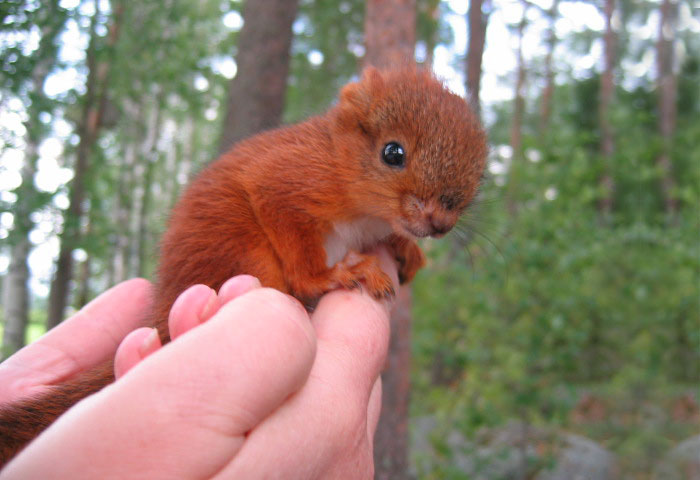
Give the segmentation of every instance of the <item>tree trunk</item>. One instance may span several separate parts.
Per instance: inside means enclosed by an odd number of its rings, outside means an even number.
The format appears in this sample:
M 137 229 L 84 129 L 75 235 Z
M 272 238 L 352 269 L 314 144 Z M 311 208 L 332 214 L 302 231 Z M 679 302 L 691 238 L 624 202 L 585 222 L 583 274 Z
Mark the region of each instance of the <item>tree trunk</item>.
M 465 68 L 466 68 L 466 84 L 468 97 L 474 111 L 480 117 L 481 110 L 480 99 L 480 84 L 482 73 L 482 61 L 485 43 L 488 15 L 483 12 L 483 0 L 470 0 L 468 13 L 467 15 L 469 31 L 469 36 Z
M 385 68 L 393 66 L 409 65 L 413 64 L 416 38 L 416 0 L 368 0 L 366 5 L 365 22 L 365 40 L 366 52 L 364 60 L 365 65 L 372 65 L 379 68 Z
M 11 355 L 25 344 L 25 334 L 28 323 L 29 301 L 29 293 L 27 285 L 29 277 L 29 272 L 27 261 L 30 249 L 30 242 L 27 235 L 23 235 L 11 248 L 10 263 L 4 281 L 3 294 L 4 316 L 5 316 L 0 360 Z
M 382 375 L 382 413 L 375 436 L 374 447 L 375 479 L 399 479 L 408 477 L 408 418 L 410 387 L 411 309 L 411 289 L 403 285 L 399 290 L 394 310 L 391 316 L 391 338 L 386 366 Z M 366 50 L 365 65 L 371 65 L 382 68 L 413 63 L 416 37 L 416 5 L 414 0 L 368 0 L 366 7 L 365 26 L 365 36 Z
M 33 111 L 31 116 L 25 124 L 27 129 L 25 155 L 22 171 L 22 182 L 17 192 L 17 200 L 13 210 L 14 216 L 14 226 L 9 238 L 10 248 L 10 262 L 4 282 L 3 297 L 4 315 L 4 325 L 2 349 L 2 358 L 9 356 L 25 344 L 25 333 L 28 323 L 30 296 L 28 285 L 29 275 L 28 258 L 31 248 L 29 234 L 34 225 L 30 219 L 37 193 L 34 184 L 38 154 L 39 139 L 35 134 L 38 123 L 38 111 Z M 48 69 L 35 76 L 34 83 L 36 94 L 41 94 Z
M 129 125 L 125 135 L 129 138 L 123 140 L 123 152 L 120 156 L 119 174 L 114 211 L 115 225 L 120 226 L 115 233 L 114 250 L 114 255 L 108 266 L 108 285 L 113 285 L 129 278 L 130 252 L 130 241 L 133 237 L 132 232 L 133 202 L 136 174 L 135 170 L 139 135 L 142 131 L 141 124 L 142 105 L 127 99 L 123 103 L 125 118 Z
M 181 167 L 179 172 L 188 183 L 193 174 L 196 169 L 195 156 L 195 145 L 196 139 L 195 126 L 193 120 L 190 118 L 185 118 L 183 126 L 181 139 L 182 139 L 181 147 L 182 153 L 180 163 Z
M 139 167 L 141 174 L 139 175 L 142 179 L 135 206 L 135 223 L 132 235 L 134 242 L 132 253 L 132 275 L 141 277 L 145 276 L 148 247 L 148 215 L 151 207 L 153 174 L 158 154 L 156 149 L 162 121 L 160 107 L 163 103 L 162 95 L 156 93 L 155 100 L 148 113 L 145 136 L 141 145 L 139 156 Z
M 151 209 L 153 174 L 155 167 L 155 159 L 150 157 L 146 161 L 143 183 L 142 196 L 138 213 L 137 233 L 136 237 L 137 241 L 137 246 L 135 258 L 136 263 L 135 276 L 139 277 L 143 277 L 147 276 L 147 261 L 149 250 L 148 215 Z
M 91 259 L 89 255 L 80 265 L 79 284 L 76 296 L 76 308 L 79 309 L 86 305 L 90 301 L 91 297 L 89 282 L 91 273 Z
M 178 154 L 179 144 L 175 141 L 169 141 L 166 147 L 164 166 L 166 177 L 163 187 L 163 197 L 166 203 L 165 207 L 169 211 L 172 209 L 178 194 L 179 189 L 178 178 L 180 174 L 180 162 L 181 158 Z M 177 129 L 183 134 L 180 124 Z
M 409 463 L 409 412 L 411 384 L 410 380 L 412 307 L 412 293 L 410 287 L 402 286 L 399 290 L 391 316 L 391 336 L 387 360 L 382 375 L 382 410 L 374 440 L 375 479 L 380 480 L 400 479 L 408 477 Z
M 82 117 L 78 129 L 80 139 L 77 149 L 73 176 L 70 189 L 70 204 L 64 216 L 64 224 L 56 270 L 51 286 L 48 309 L 47 329 L 52 328 L 62 321 L 67 303 L 70 283 L 73 276 L 73 251 L 78 244 L 80 237 L 80 222 L 83 215 L 83 204 L 85 197 L 85 188 L 84 181 L 89 165 L 89 159 L 98 136 L 106 103 L 106 95 L 110 65 L 108 61 L 96 61 L 96 50 L 99 37 L 96 32 L 97 19 L 100 14 L 99 2 L 95 1 L 95 10 L 91 21 L 90 38 L 86 59 L 88 72 Z M 113 47 L 118 39 L 123 13 L 123 4 L 117 2 L 113 7 L 112 20 L 107 39 L 107 48 Z
M 661 174 L 661 191 L 666 215 L 670 223 L 675 223 L 678 204 L 674 196 L 675 182 L 671 157 L 671 150 L 676 120 L 677 75 L 674 69 L 674 46 L 678 14 L 678 3 L 670 0 L 663 0 L 660 10 L 661 18 L 659 24 L 657 47 L 658 102 L 658 123 L 662 144 L 661 152 L 656 162 Z
M 523 11 L 522 18 L 518 25 L 517 31 L 518 35 L 517 66 L 516 82 L 514 92 L 514 105 L 513 116 L 510 135 L 510 142 L 513 152 L 513 162 L 522 157 L 522 127 L 525 101 L 524 96 L 524 91 L 526 76 L 523 53 L 523 39 L 526 22 L 527 5 L 523 5 Z
M 601 132 L 600 152 L 604 163 L 600 184 L 602 192 L 602 196 L 599 202 L 599 213 L 604 223 L 608 222 L 612 211 L 613 205 L 614 182 L 611 170 L 611 164 L 614 151 L 614 134 L 609 120 L 614 91 L 614 79 L 616 36 L 612 26 L 612 18 L 615 7 L 615 0 L 605 0 L 604 11 L 606 22 L 606 28 L 604 36 L 604 52 L 605 66 L 601 78 L 599 106 L 599 121 Z
M 30 75 L 31 83 L 30 99 L 31 103 L 27 108 L 28 117 L 24 125 L 26 130 L 25 141 L 26 145 L 21 173 L 21 184 L 17 191 L 17 200 L 13 206 L 14 226 L 8 241 L 10 245 L 10 262 L 3 289 L 4 327 L 0 359 L 10 355 L 24 345 L 30 305 L 28 257 L 31 249 L 29 234 L 33 227 L 30 215 L 37 207 L 37 191 L 34 185 L 34 179 L 38 157 L 38 148 L 42 138 L 39 116 L 46 108 L 45 103 L 44 84 L 56 60 L 57 52 L 55 41 L 63 27 L 66 16 L 64 11 L 59 8 L 58 1 L 50 1 L 46 7 L 47 17 L 44 24 L 40 29 L 41 35 L 36 60 Z
M 540 108 L 539 134 L 540 138 L 545 138 L 549 129 L 552 107 L 552 98 L 554 90 L 554 80 L 553 57 L 557 41 L 555 29 L 555 23 L 557 16 L 558 0 L 554 0 L 552 6 L 546 13 L 549 20 L 549 27 L 547 35 L 547 52 L 545 58 L 545 86 L 542 92 Z
M 123 281 L 128 278 L 129 253 L 129 240 L 131 236 L 131 231 L 129 227 L 131 224 L 131 206 L 129 198 L 132 193 L 133 183 L 133 172 L 136 154 L 136 146 L 134 140 L 128 142 L 125 148 L 119 178 L 119 183 L 115 208 L 115 224 L 120 227 L 116 234 L 114 257 L 111 263 L 109 284 L 112 285 Z
M 226 114 L 218 152 L 223 154 L 236 142 L 260 131 L 275 127 L 279 124 L 284 107 L 292 36 L 292 25 L 297 13 L 298 0 L 269 0 L 265 1 L 246 1 L 243 12 L 244 23 L 238 39 L 238 53 L 236 57 L 238 70 L 230 85 Z
M 521 168 L 519 164 L 523 157 L 522 146 L 522 128 L 524 113 L 525 101 L 524 94 L 526 75 L 523 52 L 523 38 L 525 29 L 527 22 L 526 15 L 529 4 L 526 0 L 522 0 L 523 8 L 522 17 L 517 27 L 518 43 L 518 47 L 516 55 L 517 61 L 517 67 L 516 80 L 514 92 L 514 100 L 513 115 L 510 134 L 510 145 L 512 149 L 512 155 L 508 175 L 509 175 L 506 196 L 506 206 L 511 218 L 517 214 L 517 205 L 516 196 L 518 180 L 517 171 Z

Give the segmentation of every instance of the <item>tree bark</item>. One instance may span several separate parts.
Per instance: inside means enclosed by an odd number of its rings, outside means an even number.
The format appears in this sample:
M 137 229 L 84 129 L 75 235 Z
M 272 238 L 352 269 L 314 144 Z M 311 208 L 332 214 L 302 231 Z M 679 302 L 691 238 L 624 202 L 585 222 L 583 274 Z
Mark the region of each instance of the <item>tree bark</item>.
M 29 234 L 33 226 L 30 216 L 37 193 L 34 184 L 34 179 L 38 157 L 39 138 L 35 134 L 38 122 L 38 111 L 33 111 L 25 124 L 27 129 L 25 155 L 21 176 L 22 182 L 18 190 L 17 202 L 14 206 L 14 226 L 9 238 L 10 248 L 10 261 L 4 283 L 3 294 L 4 316 L 4 326 L 2 344 L 2 358 L 9 356 L 25 344 L 25 333 L 28 323 L 30 300 L 30 294 L 28 286 L 29 276 L 28 258 L 31 248 Z M 40 93 L 48 73 L 47 69 L 36 75 L 33 82 L 36 93 Z
M 391 316 L 391 338 L 386 366 L 382 375 L 382 413 L 375 436 L 374 449 L 375 479 L 399 479 L 408 477 L 408 417 L 410 390 L 411 307 L 411 289 L 403 285 L 399 290 L 394 310 Z M 365 65 L 371 65 L 380 68 L 413 64 L 416 36 L 416 5 L 414 0 L 368 0 L 366 5 L 365 28 L 365 44 L 366 48 Z
M 616 36 L 612 24 L 612 18 L 615 7 L 615 0 L 605 0 L 604 11 L 606 22 L 606 28 L 604 36 L 604 54 L 605 64 L 601 79 L 599 105 L 599 121 L 601 132 L 601 139 L 600 150 L 603 161 L 603 173 L 600 180 L 602 196 L 599 202 L 599 212 L 603 222 L 608 223 L 613 207 L 614 181 L 611 173 L 612 168 L 611 163 L 615 148 L 614 141 L 614 133 L 609 118 L 614 92 L 614 72 L 616 57 L 615 53 L 616 45 Z
M 660 186 L 666 215 L 671 223 L 675 223 L 678 204 L 673 192 L 676 184 L 673 174 L 673 167 L 671 157 L 671 150 L 676 120 L 677 75 L 674 69 L 674 45 L 678 14 L 678 3 L 671 0 L 663 0 L 660 9 L 661 18 L 659 24 L 657 47 L 658 101 L 658 127 L 662 142 L 662 148 L 656 162 L 661 174 Z
M 488 15 L 483 12 L 483 0 L 470 0 L 467 16 L 469 31 L 469 36 L 466 60 L 466 84 L 468 97 L 474 111 L 480 117 L 481 110 L 480 97 L 480 85 L 482 73 L 482 63 L 488 19 Z
M 84 212 L 83 203 L 85 199 L 85 176 L 89 167 L 89 160 L 101 126 L 101 119 L 105 109 L 110 63 L 106 60 L 98 62 L 96 58 L 97 43 L 100 39 L 95 30 L 97 18 L 100 13 L 98 0 L 96 1 L 94 14 L 91 23 L 91 36 L 86 59 L 88 70 L 87 83 L 82 116 L 78 129 L 80 140 L 77 148 L 74 175 L 71 183 L 69 200 L 70 204 L 64 216 L 64 224 L 56 270 L 51 286 L 48 309 L 47 329 L 52 328 L 62 321 L 67 303 L 70 284 L 73 276 L 73 250 L 77 247 L 80 237 L 80 222 Z M 113 47 L 118 39 L 123 15 L 123 4 L 117 2 L 113 7 L 112 20 L 107 39 L 107 48 Z
M 3 294 L 4 316 L 5 316 L 0 360 L 11 355 L 25 344 L 25 334 L 28 323 L 29 303 L 29 292 L 27 284 L 29 279 L 29 271 L 27 260 L 30 250 L 30 242 L 27 235 L 23 235 L 11 248 L 10 263 L 4 281 Z
M 527 20 L 526 16 L 529 5 L 528 1 L 522 0 L 522 17 L 517 26 L 518 44 L 518 48 L 516 53 L 517 63 L 516 83 L 515 83 L 513 107 L 513 114 L 510 133 L 510 145 L 512 149 L 512 155 L 508 175 L 509 175 L 506 196 L 506 206 L 511 218 L 517 214 L 517 208 L 516 195 L 518 178 L 517 173 L 520 167 L 519 163 L 522 159 L 523 155 L 522 148 L 522 128 L 525 104 L 524 91 L 525 87 L 526 75 L 523 52 L 523 38 Z
M 128 200 L 133 187 L 133 181 L 132 174 L 134 167 L 136 152 L 136 147 L 135 143 L 132 139 L 126 145 L 123 156 L 123 162 L 120 169 L 119 184 L 117 191 L 117 198 L 115 208 L 116 225 L 126 228 L 123 232 L 120 228 L 116 234 L 114 257 L 111 264 L 109 284 L 112 285 L 123 281 L 128 278 L 129 253 L 129 240 L 131 236 L 131 206 Z
M 528 5 L 523 1 L 523 11 L 522 18 L 518 24 L 517 30 L 518 38 L 518 47 L 516 55 L 517 61 L 517 67 L 516 80 L 514 92 L 514 105 L 510 136 L 510 142 L 513 152 L 513 162 L 520 158 L 522 154 L 522 127 L 525 101 L 524 96 L 524 91 L 526 76 L 526 72 L 523 53 L 523 41 L 524 31 L 527 23 L 526 16 Z
M 34 179 L 38 157 L 38 149 L 42 136 L 39 115 L 45 108 L 44 84 L 56 59 L 57 51 L 55 40 L 62 28 L 66 17 L 56 1 L 50 1 L 46 8 L 48 18 L 43 19 L 44 25 L 40 28 L 41 36 L 36 60 L 30 75 L 31 84 L 30 97 L 31 103 L 27 109 L 28 117 L 24 125 L 26 130 L 24 159 L 21 174 L 22 181 L 17 191 L 17 199 L 13 207 L 14 219 L 14 226 L 9 238 L 10 250 L 10 261 L 3 288 L 4 326 L 0 359 L 10 355 L 25 345 L 25 334 L 28 322 L 30 303 L 28 257 L 32 247 L 28 236 L 34 225 L 30 218 L 31 213 L 37 206 L 36 198 L 38 193 L 34 185 Z
M 407 478 L 409 469 L 409 412 L 411 387 L 410 376 L 412 315 L 412 293 L 410 287 L 402 286 L 399 290 L 391 316 L 391 336 L 386 364 L 382 374 L 382 409 L 374 440 L 375 480 L 385 480 Z
M 366 52 L 364 60 L 365 65 L 372 65 L 379 68 L 386 68 L 413 64 L 416 38 L 416 0 L 368 0 L 366 4 L 365 23 L 365 42 Z
M 123 151 L 120 157 L 119 173 L 114 212 L 114 221 L 120 228 L 115 232 L 114 251 L 113 257 L 108 266 L 108 285 L 113 285 L 129 278 L 130 254 L 130 247 L 132 237 L 133 199 L 136 175 L 135 169 L 139 138 L 142 131 L 142 105 L 127 99 L 123 102 L 123 108 L 129 127 L 125 130 L 127 138 L 122 141 Z
M 545 58 L 545 86 L 542 92 L 540 108 L 539 136 L 544 139 L 549 129 L 552 109 L 552 100 L 554 89 L 554 76 L 553 61 L 554 51 L 557 43 L 557 39 L 555 31 L 555 23 L 557 16 L 558 0 L 554 0 L 552 6 L 546 13 L 549 20 L 549 26 L 547 36 L 547 52 Z
M 238 39 L 238 53 L 236 57 L 238 70 L 230 85 L 226 114 L 219 147 L 219 154 L 226 152 L 236 142 L 260 131 L 272 128 L 279 124 L 285 103 L 286 86 L 289 69 L 291 40 L 293 35 L 291 27 L 296 16 L 298 0 L 278 0 L 256 1 L 249 0 L 245 4 L 243 12 L 244 23 Z
M 132 256 L 132 276 L 145 277 L 148 248 L 148 215 L 151 209 L 153 174 L 158 155 L 156 147 L 161 129 L 161 106 L 163 102 L 162 95 L 156 93 L 156 98 L 148 113 L 145 135 L 140 150 L 140 169 L 142 181 L 138 191 L 137 201 L 135 207 L 135 224 L 132 236 L 134 241 Z
M 79 309 L 86 305 L 91 300 L 91 295 L 89 283 L 91 274 L 91 259 L 89 255 L 80 265 L 79 284 L 77 292 L 75 306 Z

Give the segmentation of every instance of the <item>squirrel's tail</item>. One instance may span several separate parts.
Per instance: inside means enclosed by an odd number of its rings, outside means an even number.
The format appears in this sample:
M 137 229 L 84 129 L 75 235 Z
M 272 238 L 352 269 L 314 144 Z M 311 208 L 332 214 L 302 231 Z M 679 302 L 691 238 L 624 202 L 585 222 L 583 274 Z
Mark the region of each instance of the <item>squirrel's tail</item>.
M 100 390 L 108 384 L 114 381 L 113 366 L 113 361 L 110 360 L 73 378 L 53 387 L 45 393 L 33 398 L 24 399 L 12 404 L 0 407 L 0 467 L 4 466 L 32 440 L 67 410 L 80 400 Z

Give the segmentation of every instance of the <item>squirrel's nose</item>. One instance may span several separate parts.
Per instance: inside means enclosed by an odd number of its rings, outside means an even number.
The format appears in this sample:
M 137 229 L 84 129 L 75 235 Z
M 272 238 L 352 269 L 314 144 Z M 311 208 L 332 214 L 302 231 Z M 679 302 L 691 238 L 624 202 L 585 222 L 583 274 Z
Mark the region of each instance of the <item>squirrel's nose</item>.
M 427 216 L 427 219 L 433 231 L 430 235 L 443 235 L 450 231 L 453 226 L 453 222 L 449 221 L 449 219 L 445 218 L 434 212 L 430 212 Z
M 439 234 L 443 234 L 447 233 L 450 229 L 451 227 L 448 225 L 432 223 L 433 228 L 435 232 Z

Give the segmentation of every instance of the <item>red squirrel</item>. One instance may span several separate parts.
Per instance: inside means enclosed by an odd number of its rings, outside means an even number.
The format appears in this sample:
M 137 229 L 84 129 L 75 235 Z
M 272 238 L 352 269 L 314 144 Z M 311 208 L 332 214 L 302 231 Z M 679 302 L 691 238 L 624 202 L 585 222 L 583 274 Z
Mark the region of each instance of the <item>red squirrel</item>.
M 380 268 L 376 258 L 363 252 L 379 243 L 387 244 L 398 260 L 400 282 L 409 282 L 425 261 L 416 238 L 442 236 L 452 228 L 477 191 L 487 155 L 486 135 L 464 99 L 454 94 L 428 72 L 413 67 L 382 72 L 370 67 L 359 80 L 342 88 L 339 100 L 327 113 L 298 124 L 265 132 L 243 141 L 204 169 L 192 182 L 174 207 L 162 244 L 152 319 L 164 343 L 168 341 L 167 318 L 175 298 L 191 285 L 203 283 L 216 290 L 230 277 L 244 273 L 256 276 L 264 286 L 276 288 L 311 306 L 325 292 L 338 288 L 363 288 L 378 299 L 394 295 L 391 280 Z M 110 362 L 58 385 L 49 394 L 0 408 L 0 466 L 73 404 L 113 381 L 113 366 Z

